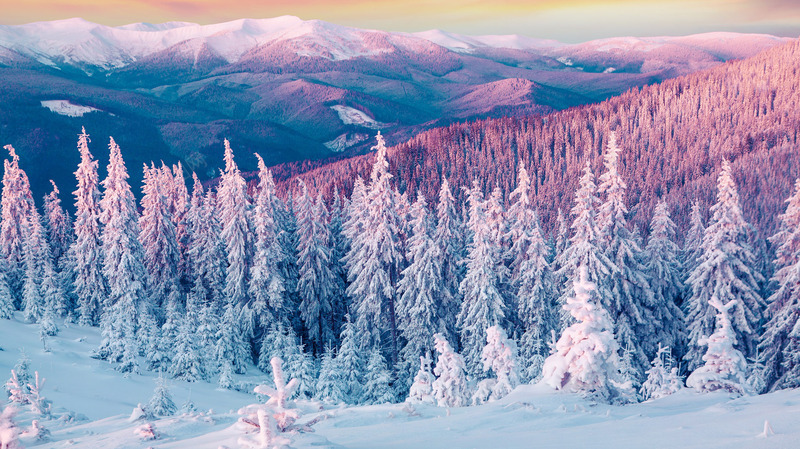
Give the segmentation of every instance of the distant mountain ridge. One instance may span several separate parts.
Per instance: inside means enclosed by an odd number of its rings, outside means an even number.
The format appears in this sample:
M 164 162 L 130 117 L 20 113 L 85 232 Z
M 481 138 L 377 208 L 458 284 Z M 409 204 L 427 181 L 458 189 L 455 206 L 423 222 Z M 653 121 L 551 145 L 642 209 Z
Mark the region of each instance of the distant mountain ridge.
M 5 111 L 0 130 L 0 142 L 15 144 L 29 172 L 35 195 L 42 195 L 49 187 L 48 178 L 69 186 L 76 161 L 75 138 L 83 124 L 99 146 L 112 134 L 131 163 L 180 160 L 203 178 L 214 177 L 220 161 L 222 139 L 228 137 L 237 149 L 243 169 L 255 168 L 254 151 L 263 155 L 268 164 L 318 159 L 364 152 L 371 146 L 368 137 L 380 128 L 391 144 L 401 142 L 426 129 L 472 118 L 535 115 L 600 101 L 628 90 L 717 65 L 726 60 L 747 57 L 787 40 L 773 36 L 720 33 L 683 37 L 605 39 L 576 45 L 519 36 L 465 36 L 436 30 L 418 33 L 401 33 L 359 29 L 287 16 L 269 19 L 243 19 L 208 26 L 175 21 L 156 25 L 142 23 L 111 27 L 76 19 L 0 27 L 0 110 Z M 102 164 L 104 151 L 94 149 Z M 142 174 L 132 169 L 134 181 Z

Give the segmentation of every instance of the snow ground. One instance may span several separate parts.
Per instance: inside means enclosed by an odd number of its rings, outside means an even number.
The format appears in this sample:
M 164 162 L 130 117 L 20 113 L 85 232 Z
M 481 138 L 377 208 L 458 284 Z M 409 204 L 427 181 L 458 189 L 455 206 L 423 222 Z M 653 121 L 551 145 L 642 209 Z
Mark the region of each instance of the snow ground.
M 91 112 L 100 112 L 100 110 L 89 106 L 78 105 L 66 100 L 47 100 L 41 101 L 41 105 L 55 113 L 71 117 L 81 117 L 85 114 Z
M 613 406 L 592 403 L 574 395 L 557 393 L 542 385 L 526 385 L 518 388 L 503 400 L 481 406 L 447 409 L 431 406 L 396 404 L 355 407 L 322 407 L 314 401 L 299 403 L 304 412 L 300 422 L 320 417 L 315 433 L 293 435 L 293 448 L 532 448 L 798 448 L 800 444 L 800 390 L 783 391 L 766 395 L 733 399 L 724 394 L 699 395 L 689 389 L 663 399 L 627 406 Z M 190 396 L 200 412 L 153 421 L 161 437 L 154 441 L 142 441 L 134 431 L 143 422 L 129 422 L 129 416 L 137 403 L 146 403 L 153 393 L 155 372 L 125 377 L 108 364 L 88 357 L 100 340 L 97 328 L 62 327 L 60 335 L 49 339 L 50 353 L 44 351 L 38 337 L 38 326 L 23 324 L 19 313 L 14 321 L 0 320 L 0 379 L 5 380 L 19 357 L 19 349 L 24 349 L 31 361 L 31 375 L 35 369 L 47 380 L 43 393 L 53 403 L 55 419 L 43 421 L 51 433 L 50 441 L 38 442 L 26 436 L 22 440 L 26 447 L 49 448 L 200 448 L 239 447 L 237 441 L 243 431 L 236 422 L 238 408 L 260 400 L 254 395 L 217 389 L 209 383 L 170 382 L 170 390 L 179 408 Z M 266 377 L 251 366 L 247 375 L 236 378 L 245 383 L 266 382 Z M 26 428 L 34 417 L 24 407 L 17 419 L 18 424 Z M 768 421 L 775 434 L 763 436 L 764 422 Z M 66 410 L 74 412 L 78 419 L 67 419 Z
M 338 114 L 341 121 L 346 125 L 355 125 L 372 129 L 379 129 L 385 125 L 374 120 L 362 111 L 348 106 L 340 105 L 329 106 L 333 110 Z

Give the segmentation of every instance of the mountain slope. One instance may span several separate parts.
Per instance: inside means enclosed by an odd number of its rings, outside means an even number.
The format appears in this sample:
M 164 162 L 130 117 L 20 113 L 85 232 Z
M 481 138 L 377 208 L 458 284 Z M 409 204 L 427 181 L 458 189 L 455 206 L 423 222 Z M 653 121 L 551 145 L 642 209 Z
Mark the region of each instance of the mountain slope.
M 465 119 L 539 114 L 599 101 L 628 90 L 753 54 L 785 40 L 765 35 L 702 35 L 680 38 L 625 38 L 570 45 L 518 36 L 463 36 L 436 31 L 410 34 L 357 29 L 287 16 L 270 19 L 243 19 L 210 26 L 179 22 L 108 27 L 78 19 L 0 27 L 0 76 L 6 83 L 0 87 L 0 109 L 14 112 L 0 128 L 0 142 L 16 146 L 25 166 L 52 169 L 47 173 L 31 173 L 36 197 L 49 190 L 49 176 L 61 184 L 69 181 L 76 160 L 74 139 L 83 124 L 101 146 L 112 133 L 129 159 L 136 162 L 181 160 L 205 179 L 215 175 L 223 138 L 227 136 L 240 154 L 248 155 L 241 161 L 244 170 L 256 167 L 252 152 L 260 152 L 269 164 L 362 153 L 371 146 L 366 140 L 377 124 L 390 141 L 402 141 L 423 130 Z M 41 105 L 64 101 L 97 111 L 78 117 L 62 115 Z

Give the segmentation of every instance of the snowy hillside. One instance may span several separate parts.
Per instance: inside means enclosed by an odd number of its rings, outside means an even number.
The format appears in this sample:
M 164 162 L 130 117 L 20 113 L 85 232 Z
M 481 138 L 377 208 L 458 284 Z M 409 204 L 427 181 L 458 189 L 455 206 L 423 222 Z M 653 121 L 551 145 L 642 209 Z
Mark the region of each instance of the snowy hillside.
M 800 437 L 797 421 L 800 411 L 800 390 L 789 390 L 760 396 L 732 399 L 724 394 L 699 395 L 688 389 L 666 398 L 629 406 L 610 406 L 589 402 L 572 395 L 556 393 L 544 386 L 521 386 L 503 400 L 480 406 L 447 409 L 426 405 L 408 406 L 404 404 L 345 407 L 323 406 L 315 402 L 300 402 L 303 422 L 324 415 L 313 433 L 292 435 L 292 447 L 349 448 L 496 448 L 501 441 L 504 448 L 564 448 L 587 447 L 624 449 L 645 447 L 718 448 L 793 448 Z M 146 404 L 154 392 L 156 373 L 125 377 L 108 364 L 88 357 L 100 340 L 97 328 L 63 327 L 61 334 L 48 340 L 51 352 L 44 352 L 38 337 L 38 326 L 20 323 L 20 313 L 14 321 L 0 321 L 0 372 L 5 380 L 23 349 L 30 359 L 31 375 L 35 369 L 46 379 L 43 395 L 53 402 L 53 418 L 41 422 L 52 434 L 46 442 L 22 436 L 25 447 L 50 448 L 138 448 L 145 447 L 199 449 L 238 446 L 237 439 L 245 433 L 238 421 L 237 409 L 260 400 L 254 395 L 219 389 L 205 382 L 191 383 L 169 380 L 169 389 L 178 408 L 191 399 L 198 411 L 152 421 L 161 436 L 158 440 L 146 442 L 133 431 L 144 422 L 130 422 L 131 411 L 139 403 Z M 244 383 L 267 382 L 267 377 L 251 366 L 248 375 L 236 379 Z M 34 415 L 24 406 L 15 420 L 22 427 L 29 427 Z M 762 435 L 766 420 L 775 434 Z

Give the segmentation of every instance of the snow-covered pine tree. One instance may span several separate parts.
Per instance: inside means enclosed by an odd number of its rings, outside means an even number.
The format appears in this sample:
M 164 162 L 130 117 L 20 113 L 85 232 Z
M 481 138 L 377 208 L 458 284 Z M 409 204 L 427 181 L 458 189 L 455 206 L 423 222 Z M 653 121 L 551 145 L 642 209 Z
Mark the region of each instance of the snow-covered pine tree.
M 174 223 L 170 212 L 172 175 L 165 177 L 163 171 L 154 166 L 149 167 L 145 164 L 143 168 L 143 183 L 142 190 L 143 196 L 141 202 L 142 214 L 139 220 L 139 239 L 144 250 L 144 264 L 151 282 L 150 287 L 151 300 L 156 309 L 160 311 L 167 302 L 177 300 L 180 294 L 180 275 L 179 268 L 181 256 Z
M 557 296 L 555 279 L 550 265 L 547 260 L 548 249 L 539 224 L 538 217 L 535 213 L 531 218 L 533 222 L 529 229 L 527 254 L 518 269 L 518 276 L 515 280 L 517 303 L 517 316 L 521 325 L 520 350 L 520 358 L 521 378 L 527 382 L 540 377 L 542 364 L 549 353 L 546 341 L 549 335 L 559 327 L 557 314 L 554 314 L 554 301 Z
M 192 276 L 197 283 L 198 279 L 203 285 L 204 290 L 207 296 L 203 304 L 211 307 L 215 311 L 223 308 L 226 301 L 224 292 L 226 261 L 224 246 L 221 240 L 218 218 L 215 212 L 215 197 L 210 189 L 199 202 L 196 222 L 192 229 L 188 253 Z M 202 197 L 202 191 L 198 194 Z
M 364 215 L 363 232 L 355 236 L 351 249 L 356 254 L 348 254 L 348 278 L 351 282 L 346 292 L 352 300 L 355 317 L 356 334 L 362 348 L 377 346 L 383 346 L 383 333 L 388 334 L 389 341 L 385 342 L 391 356 L 391 364 L 396 363 L 398 358 L 398 336 L 395 307 L 396 295 L 396 287 L 403 258 L 399 242 L 400 221 L 395 208 L 395 196 L 389 182 L 393 175 L 389 174 L 385 143 L 382 136 L 378 132 L 375 159 L 372 170 L 369 187 L 364 198 Z
M 452 347 L 442 334 L 434 334 L 435 348 L 438 353 L 437 362 L 433 372 L 437 377 L 432 386 L 433 395 L 439 407 L 459 407 L 467 405 L 469 400 L 469 396 L 466 375 L 466 369 L 464 360 L 460 354 L 455 353 Z
M 598 213 L 597 222 L 600 233 L 600 247 L 616 268 L 608 280 L 611 296 L 605 304 L 614 325 L 615 337 L 621 346 L 625 348 L 625 357 L 630 358 L 633 378 L 642 379 L 645 371 L 649 366 L 649 354 L 653 354 L 664 330 L 657 328 L 653 315 L 653 310 L 656 306 L 655 299 L 643 261 L 644 257 L 637 238 L 628 228 L 626 216 L 628 212 L 624 199 L 627 186 L 619 171 L 619 157 L 622 150 L 617 144 L 615 134 L 611 132 L 604 156 L 605 171 L 599 178 L 598 194 L 605 195 L 605 200 L 601 205 Z M 669 316 L 664 324 L 673 324 L 681 316 Z M 663 308 L 663 312 L 675 314 L 675 308 Z
M 6 272 L 6 263 L 5 259 L 0 258 L 0 319 L 10 319 L 13 317 L 13 313 L 15 309 L 11 292 L 7 281 Z
M 74 193 L 76 200 L 75 206 L 76 210 L 74 225 L 75 239 L 70 248 L 70 253 L 74 259 L 74 291 L 77 297 L 78 324 L 86 326 L 98 324 L 101 313 L 101 306 L 107 294 L 107 286 L 103 273 L 103 252 L 101 248 L 100 195 L 98 188 L 98 162 L 94 160 L 88 149 L 89 137 L 83 128 L 78 140 L 78 149 L 81 159 L 75 174 L 78 188 Z
M 138 364 L 137 357 L 140 351 L 139 332 L 143 324 L 153 319 L 153 305 L 148 297 L 146 288 L 149 282 L 144 264 L 144 251 L 139 240 L 138 215 L 135 199 L 128 183 L 128 175 L 119 147 L 112 137 L 109 144 L 110 153 L 106 179 L 103 181 L 104 193 L 99 205 L 102 209 L 101 220 L 104 226 L 102 234 L 103 272 L 108 283 L 108 296 L 104 299 L 101 321 L 102 342 L 97 354 L 100 358 L 119 363 L 118 369 L 123 372 L 138 372 Z
M 41 318 L 47 305 L 40 287 L 45 273 L 45 266 L 49 264 L 49 270 L 52 276 L 52 264 L 44 230 L 38 212 L 32 207 L 28 212 L 24 226 L 27 237 L 23 244 L 23 256 L 25 263 L 22 296 L 22 308 L 25 320 L 30 323 L 37 323 Z M 55 303 L 48 306 L 55 307 Z
M 522 267 L 523 263 L 528 260 L 529 254 L 528 248 L 536 238 L 541 238 L 540 229 L 535 229 L 538 225 L 538 218 L 531 202 L 530 179 L 523 162 L 519 160 L 517 172 L 517 186 L 509 195 L 510 205 L 506 214 L 508 223 L 508 231 L 505 238 L 510 244 L 504 259 L 510 261 L 509 266 L 511 273 L 510 282 L 513 287 L 517 286 L 523 274 Z
M 500 399 L 504 397 L 520 384 L 517 366 L 517 347 L 515 342 L 507 336 L 505 330 L 498 326 L 492 326 L 486 330 L 486 336 L 487 342 L 481 354 L 481 360 L 484 372 L 492 371 L 494 375 L 492 386 L 488 397 L 488 401 L 492 401 Z
M 569 243 L 568 226 L 565 217 L 561 208 L 558 208 L 556 222 L 556 232 L 554 250 L 554 260 L 558 260 L 559 256 L 567 247 Z
M 355 335 L 356 327 L 354 323 L 350 321 L 349 315 L 346 315 L 341 337 L 341 346 L 335 360 L 336 364 L 342 373 L 342 388 L 344 391 L 344 400 L 349 404 L 360 404 L 363 400 L 363 378 L 366 365 L 361 347 L 358 346 L 358 336 Z
M 16 416 L 16 408 L 9 405 L 4 408 L 2 412 L 0 412 L 0 446 L 4 449 L 24 449 L 19 440 L 20 431 L 13 418 Z
M 56 184 L 51 180 L 53 190 L 44 197 L 43 205 L 44 211 L 43 219 L 51 252 L 54 267 L 62 267 L 61 261 L 74 241 L 74 234 L 69 216 L 61 206 L 60 192 Z
M 682 262 L 685 296 L 691 296 L 691 285 L 686 281 L 697 266 L 703 250 L 702 246 L 705 229 L 703 218 L 703 210 L 699 201 L 695 200 L 691 206 L 689 228 L 685 235 L 684 244 L 682 251 Z
M 700 343 L 700 339 L 713 333 L 716 313 L 709 301 L 714 297 L 725 303 L 733 299 L 738 300 L 738 307 L 733 309 L 732 330 L 736 336 L 737 346 L 745 356 L 754 355 L 761 324 L 764 301 L 760 295 L 761 275 L 752 269 L 754 265 L 754 257 L 746 241 L 748 224 L 743 217 L 730 163 L 725 160 L 717 180 L 717 203 L 711 208 L 712 218 L 704 233 L 699 263 L 687 280 L 692 288 L 692 293 L 686 304 L 687 310 L 686 319 L 689 336 L 688 350 L 684 358 L 686 369 L 691 372 L 701 365 L 705 345 Z
M 574 285 L 578 281 L 579 267 L 584 266 L 587 272 L 587 280 L 593 283 L 601 302 L 607 313 L 611 310 L 612 295 L 607 281 L 608 277 L 616 268 L 613 263 L 599 248 L 600 240 L 596 218 L 599 201 L 596 195 L 596 187 L 590 162 L 587 158 L 579 183 L 579 187 L 575 195 L 575 203 L 571 212 L 574 218 L 571 226 L 574 232 L 570 239 L 570 244 L 557 256 L 555 263 L 559 268 L 556 274 L 558 278 L 563 279 L 566 283 L 559 301 L 562 306 L 562 313 L 560 317 L 561 328 L 565 328 L 572 322 L 572 318 L 563 306 L 568 298 L 573 297 L 574 293 Z
M 303 181 L 299 180 L 301 191 L 295 203 L 297 213 L 298 267 L 299 271 L 298 292 L 300 299 L 300 312 L 313 354 L 320 354 L 326 346 L 335 342 L 333 313 L 334 308 L 336 280 L 330 264 L 330 235 L 328 227 L 328 212 L 320 194 L 315 201 L 309 195 L 307 187 Z
M 658 330 L 659 339 L 681 354 L 685 338 L 683 313 L 678 306 L 681 301 L 681 297 L 685 290 L 682 284 L 682 277 L 680 259 L 680 249 L 674 241 L 675 235 L 675 223 L 670 219 L 669 209 L 665 201 L 661 200 L 656 205 L 650 227 L 650 233 L 645 250 L 646 268 L 652 290 L 655 296 L 653 314 Z
M 220 235 L 221 239 L 226 245 L 227 262 L 225 289 L 225 295 L 237 314 L 247 299 L 249 269 L 251 261 L 250 251 L 251 247 L 251 227 L 248 215 L 250 207 L 250 202 L 247 192 L 247 187 L 238 167 L 233 158 L 233 152 L 229 142 L 226 138 L 224 142 L 225 152 L 225 169 L 221 175 L 220 182 L 217 193 L 217 201 L 216 208 L 222 228 Z
M 235 304 L 233 299 L 229 297 L 226 302 L 223 315 L 220 321 L 216 336 L 217 340 L 215 348 L 215 358 L 219 367 L 221 372 L 225 373 L 228 369 L 238 374 L 244 374 L 246 371 L 246 362 L 250 357 L 250 353 L 249 346 L 245 340 L 245 335 L 241 328 L 241 321 Z
M 769 307 L 768 311 L 769 321 L 759 343 L 759 359 L 764 369 L 762 374 L 764 381 L 771 390 L 800 387 L 800 323 L 800 258 L 800 179 L 797 179 L 793 194 L 786 200 L 787 204 L 786 211 L 779 216 L 780 223 L 778 231 L 769 239 L 775 248 L 776 257 L 774 263 L 777 269 L 771 279 L 777 287 L 774 292 L 768 299 Z
M 435 378 L 431 369 L 431 359 L 427 354 L 420 357 L 420 367 L 409 390 L 408 396 L 406 400 L 407 402 L 423 404 L 436 404 L 436 401 L 433 394 L 433 385 Z
M 382 404 L 395 402 L 396 398 L 392 392 L 391 381 L 391 374 L 386 365 L 386 362 L 379 348 L 375 347 L 368 351 L 367 365 L 364 377 L 364 386 L 362 402 L 366 404 Z
M 156 381 L 156 387 L 152 396 L 147 405 L 146 411 L 155 417 L 165 417 L 174 415 L 177 411 L 177 408 L 173 400 L 168 388 L 166 379 L 160 374 Z
M 469 211 L 468 228 L 472 235 L 466 260 L 467 271 L 459 289 L 463 300 L 457 323 L 460 331 L 462 350 L 468 371 L 473 375 L 480 376 L 482 372 L 480 365 L 480 357 L 486 336 L 486 329 L 495 325 L 508 327 L 508 305 L 503 294 L 502 276 L 497 274 L 501 263 L 496 259 L 501 255 L 497 235 L 493 235 L 493 231 L 486 216 L 486 204 L 483 200 L 479 183 L 476 179 L 468 193 Z
M 190 198 L 187 187 L 181 162 L 172 165 L 172 187 L 171 192 L 172 196 L 171 205 L 171 215 L 175 229 L 176 239 L 178 243 L 179 253 L 179 270 L 180 276 L 183 282 L 187 282 L 189 274 L 188 271 L 187 256 L 189 237 L 189 229 L 186 217 L 190 207 Z
M 2 197 L 2 221 L 0 225 L 0 256 L 5 259 L 6 267 L 6 276 L 15 304 L 20 304 L 25 276 L 26 266 L 24 252 L 24 244 L 28 237 L 27 225 L 30 213 L 34 208 L 29 182 L 26 174 L 19 166 L 19 158 L 13 146 L 7 144 L 4 148 L 10 153 L 11 160 L 4 160 L 4 167 Z
M 678 368 L 669 366 L 665 361 L 669 357 L 670 351 L 669 347 L 660 346 L 656 356 L 651 363 L 651 367 L 647 372 L 647 380 L 641 385 L 640 393 L 644 400 L 657 399 L 676 393 L 682 388 L 682 380 L 678 374 Z
M 75 318 L 76 306 L 73 285 L 75 277 L 75 256 L 69 251 L 75 240 L 74 231 L 68 214 L 63 210 L 59 196 L 60 191 L 51 179 L 53 190 L 44 197 L 44 214 L 43 218 L 52 257 L 52 266 L 56 272 L 58 287 L 62 295 L 57 302 L 57 315 L 66 316 L 71 320 Z
M 334 334 L 337 338 L 341 331 L 341 327 L 348 308 L 345 291 L 347 283 L 347 272 L 344 267 L 342 259 L 348 251 L 348 240 L 343 231 L 345 216 L 346 218 L 346 205 L 339 193 L 338 187 L 334 187 L 333 198 L 330 213 L 329 229 L 330 237 L 330 266 L 334 276 L 332 288 L 333 292 L 333 326 Z
M 588 268 L 579 264 L 578 277 L 574 282 L 573 295 L 569 297 L 564 307 L 576 321 L 564 330 L 555 347 L 555 351 L 546 359 L 543 368 L 543 381 L 555 389 L 578 393 L 612 403 L 628 401 L 632 393 L 631 386 L 623 381 L 619 368 L 619 346 L 612 332 L 612 324 L 607 312 L 600 301 L 595 284 L 589 280 Z
M 702 359 L 704 364 L 692 372 L 687 378 L 686 382 L 687 386 L 703 393 L 721 390 L 731 393 L 741 395 L 747 393 L 746 375 L 746 360 L 742 353 L 734 347 L 737 338 L 736 333 L 730 318 L 730 310 L 738 305 L 739 300 L 733 298 L 724 305 L 717 296 L 712 296 L 709 302 L 712 307 L 718 311 L 716 318 L 716 329 L 712 336 L 699 338 L 699 344 L 707 346 L 707 350 Z
M 327 403 L 336 404 L 345 402 L 346 398 L 346 394 L 343 382 L 344 374 L 335 357 L 332 347 L 328 346 L 322 356 L 318 380 L 315 388 L 317 398 Z
M 170 370 L 170 375 L 177 379 L 192 382 L 206 379 L 206 361 L 204 360 L 202 343 L 197 334 L 199 326 L 199 319 L 198 315 L 201 309 L 200 299 L 194 290 L 187 297 L 186 312 L 178 327 Z
M 448 294 L 443 291 L 445 282 L 442 276 L 442 259 L 440 249 L 433 239 L 433 228 L 424 196 L 419 192 L 416 200 L 411 208 L 412 230 L 406 246 L 406 258 L 410 263 L 402 272 L 398 287 L 399 298 L 397 305 L 398 326 L 406 343 L 400 353 L 401 362 L 398 371 L 398 382 L 403 384 L 402 390 L 406 390 L 418 368 L 419 357 L 433 352 L 433 334 L 439 332 L 447 335 L 448 323 L 442 318 L 448 313 L 442 300 Z
M 275 320 L 286 321 L 284 308 L 286 308 L 285 287 L 280 265 L 284 257 L 278 237 L 279 230 L 274 218 L 272 195 L 274 191 L 274 185 L 271 173 L 260 156 L 256 154 L 258 161 L 258 183 L 254 197 L 252 215 L 252 221 L 254 236 L 254 256 L 250 271 L 250 283 L 248 292 L 250 299 L 249 307 L 256 321 L 255 325 L 260 332 L 274 324 Z
M 440 252 L 442 285 L 441 294 L 441 317 L 446 325 L 445 336 L 450 341 L 456 341 L 456 322 L 460 307 L 460 295 L 459 291 L 460 283 L 463 277 L 464 242 L 463 227 L 456 210 L 455 200 L 452 194 L 448 180 L 443 175 L 441 183 L 436 211 L 437 221 L 434 236 L 434 241 Z

